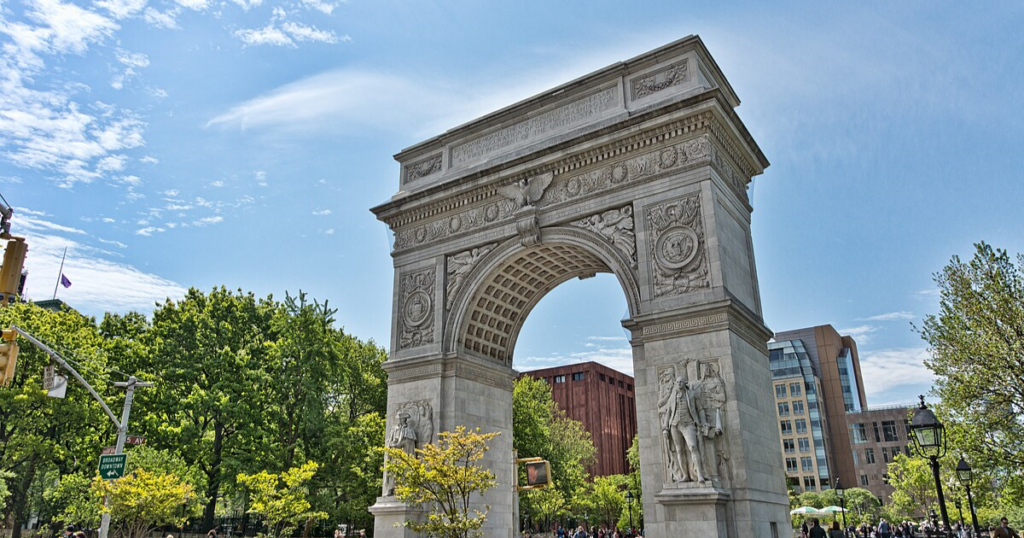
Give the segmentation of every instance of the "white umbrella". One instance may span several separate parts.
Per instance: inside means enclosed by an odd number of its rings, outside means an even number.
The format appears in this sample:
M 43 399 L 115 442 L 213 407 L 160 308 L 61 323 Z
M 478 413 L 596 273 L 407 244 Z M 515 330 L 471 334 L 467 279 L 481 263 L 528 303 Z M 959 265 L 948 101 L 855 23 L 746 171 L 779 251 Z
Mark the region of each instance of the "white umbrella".
M 846 510 L 838 506 L 830 506 L 820 509 L 821 512 L 830 513 L 838 513 L 845 512 Z
M 804 515 L 819 516 L 822 514 L 820 510 L 813 507 L 805 506 L 793 510 L 789 513 L 792 515 Z

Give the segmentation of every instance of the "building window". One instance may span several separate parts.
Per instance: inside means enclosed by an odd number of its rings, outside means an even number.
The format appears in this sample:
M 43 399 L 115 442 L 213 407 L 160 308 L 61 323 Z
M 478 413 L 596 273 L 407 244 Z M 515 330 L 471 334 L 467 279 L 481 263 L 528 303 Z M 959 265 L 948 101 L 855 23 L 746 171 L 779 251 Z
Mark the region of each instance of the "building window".
M 631 384 L 627 384 L 626 389 L 628 392 L 632 392 L 633 390 L 633 385 Z
M 797 465 L 797 458 L 785 458 L 786 462 L 786 472 L 797 472 L 798 468 Z
M 615 384 L 615 379 L 614 379 L 610 377 L 608 379 L 608 383 L 614 386 Z
M 623 389 L 624 387 L 624 382 L 620 380 L 618 382 L 618 388 Z
M 872 464 L 876 463 L 876 461 L 873 448 L 865 448 L 865 460 L 867 464 Z
M 860 476 L 860 480 L 861 486 L 868 486 L 869 484 L 868 476 L 863 474 L 861 475 Z
M 795 396 L 800 396 L 802 392 L 800 383 L 791 383 L 790 386 L 790 391 L 792 396 L 797 397 Z
M 813 457 L 801 457 L 801 465 L 803 471 L 813 471 Z
M 882 421 L 883 438 L 887 442 L 898 442 L 899 440 L 897 432 L 896 422 L 894 420 Z
M 782 435 L 790 435 L 793 433 L 792 422 L 788 420 L 783 420 L 785 421 L 780 421 L 780 427 Z
M 775 386 L 776 392 L 776 398 L 785 398 L 787 394 L 786 393 L 786 386 L 783 384 L 779 384 Z
M 855 466 L 860 464 L 859 451 L 860 450 L 854 449 L 852 450 L 853 460 Z
M 889 463 L 890 461 L 889 451 L 888 447 L 882 447 L 881 450 L 883 458 L 884 463 Z
M 599 374 L 599 378 L 600 382 L 605 382 L 606 380 L 606 376 L 603 374 Z
M 808 438 L 799 438 L 798 441 L 800 452 L 810 452 L 810 443 Z
M 554 377 L 554 383 L 565 383 L 566 379 L 565 375 L 558 375 Z
M 817 489 L 816 480 L 814 477 L 804 477 L 804 488 L 808 491 L 812 491 Z
M 793 439 L 783 439 L 784 453 L 795 453 L 795 445 Z
M 904 448 L 906 457 L 911 457 L 911 449 L 910 445 L 906 445 Z
M 785 402 L 777 403 L 779 416 L 788 416 L 790 413 L 789 408 L 789 404 Z
M 805 411 L 804 401 L 793 401 L 792 404 L 792 410 L 794 415 L 803 415 Z
M 873 430 L 876 444 L 881 442 L 881 437 L 879 428 L 877 422 L 873 422 Z
M 807 433 L 807 424 L 806 419 L 795 419 L 796 433 Z
M 851 437 L 853 443 L 858 444 L 868 443 L 865 425 L 862 423 L 857 423 L 850 425 Z
M 572 373 L 572 380 L 575 381 L 583 381 L 585 376 L 583 372 Z

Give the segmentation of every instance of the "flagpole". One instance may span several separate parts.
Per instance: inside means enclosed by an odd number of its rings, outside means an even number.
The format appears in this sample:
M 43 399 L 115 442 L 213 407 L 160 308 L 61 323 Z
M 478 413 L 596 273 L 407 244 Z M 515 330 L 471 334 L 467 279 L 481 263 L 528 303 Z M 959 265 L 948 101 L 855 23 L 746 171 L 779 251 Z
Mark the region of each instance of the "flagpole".
M 64 262 L 66 257 L 67 248 L 66 246 L 63 254 L 59 272 L 53 295 L 53 299 L 56 299 L 56 297 L 59 285 L 60 285 Z

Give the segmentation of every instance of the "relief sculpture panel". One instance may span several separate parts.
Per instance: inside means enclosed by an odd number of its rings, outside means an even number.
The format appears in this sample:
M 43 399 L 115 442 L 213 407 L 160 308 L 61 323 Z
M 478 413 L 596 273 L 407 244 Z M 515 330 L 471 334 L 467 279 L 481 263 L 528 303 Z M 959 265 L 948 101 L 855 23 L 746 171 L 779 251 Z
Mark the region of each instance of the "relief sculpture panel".
M 405 275 L 401 279 L 400 291 L 399 324 L 400 348 L 410 348 L 434 342 L 434 324 L 435 268 L 422 271 Z
M 416 449 L 421 449 L 425 445 L 432 442 L 434 431 L 433 408 L 428 400 L 405 403 L 399 407 L 394 416 L 394 423 L 386 438 L 386 446 L 390 448 L 398 448 L 409 454 L 414 454 Z M 383 480 L 383 495 L 388 496 L 394 495 L 395 481 L 386 471 Z
M 646 217 L 648 236 L 652 238 L 650 245 L 653 294 L 655 298 L 676 295 L 710 287 L 709 268 L 699 192 L 690 196 L 647 208 Z
M 674 483 L 720 484 L 729 479 L 728 454 L 725 432 L 724 416 L 726 400 L 725 383 L 721 378 L 717 361 L 701 362 L 687 360 L 675 365 L 664 366 L 658 370 L 658 411 L 663 454 L 667 482 Z
M 572 226 L 587 229 L 599 234 L 624 254 L 631 261 L 634 268 L 637 264 L 633 211 L 632 206 L 626 206 L 622 208 L 607 211 L 571 223 Z

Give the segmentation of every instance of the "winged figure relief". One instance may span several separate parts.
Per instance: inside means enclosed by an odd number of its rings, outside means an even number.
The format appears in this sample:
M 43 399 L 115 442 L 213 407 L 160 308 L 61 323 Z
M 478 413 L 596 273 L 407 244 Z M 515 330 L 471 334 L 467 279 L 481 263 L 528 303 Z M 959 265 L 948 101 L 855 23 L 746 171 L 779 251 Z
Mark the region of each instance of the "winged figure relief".
M 542 196 L 544 192 L 550 185 L 553 179 L 553 173 L 549 172 L 544 174 L 524 179 L 512 184 L 504 186 L 498 188 L 498 192 L 513 201 L 517 209 L 533 206 Z

